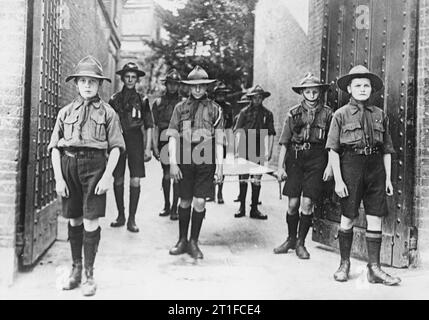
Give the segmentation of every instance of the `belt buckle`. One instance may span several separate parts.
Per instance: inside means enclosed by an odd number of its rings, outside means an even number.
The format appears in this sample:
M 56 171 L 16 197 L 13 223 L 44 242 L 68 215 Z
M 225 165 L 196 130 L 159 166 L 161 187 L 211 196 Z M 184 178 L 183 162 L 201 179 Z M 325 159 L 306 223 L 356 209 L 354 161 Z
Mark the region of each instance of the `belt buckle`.
M 372 148 L 373 149 L 374 148 L 366 146 L 364 149 L 364 152 L 365 156 L 371 155 L 373 152 Z
M 308 142 L 305 142 L 303 145 L 303 150 L 310 150 L 311 146 L 312 145 Z

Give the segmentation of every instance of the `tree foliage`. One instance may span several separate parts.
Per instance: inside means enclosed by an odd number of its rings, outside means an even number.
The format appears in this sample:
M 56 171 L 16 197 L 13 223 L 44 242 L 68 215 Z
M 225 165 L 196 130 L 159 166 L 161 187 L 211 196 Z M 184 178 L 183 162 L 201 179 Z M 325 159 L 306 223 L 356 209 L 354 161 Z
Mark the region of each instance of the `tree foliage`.
M 254 35 L 254 10 L 257 0 L 188 0 L 183 8 L 177 10 L 176 14 L 159 6 L 156 7 L 156 11 L 161 21 L 162 26 L 168 34 L 168 38 L 157 41 L 152 41 L 148 43 L 154 52 L 153 59 L 162 59 L 169 68 L 174 67 L 185 77 L 197 63 L 208 72 L 210 77 L 223 81 L 232 88 L 239 90 L 240 85 L 248 86 L 252 82 Z

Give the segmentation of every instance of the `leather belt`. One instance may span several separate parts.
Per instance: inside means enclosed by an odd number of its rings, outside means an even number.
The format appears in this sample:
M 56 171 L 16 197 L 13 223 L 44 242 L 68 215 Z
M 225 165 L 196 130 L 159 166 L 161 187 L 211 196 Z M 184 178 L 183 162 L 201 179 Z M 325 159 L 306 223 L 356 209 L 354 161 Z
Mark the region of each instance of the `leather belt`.
M 314 144 L 307 142 L 306 142 L 302 144 L 292 144 L 292 148 L 295 152 L 295 156 L 297 157 L 299 151 L 304 151 L 312 149 L 323 149 L 324 147 L 324 145 L 320 144 Z
M 372 147 L 366 146 L 368 147 L 360 148 L 347 148 L 346 151 L 352 152 L 358 155 L 363 155 L 367 156 L 375 154 L 379 154 L 381 151 L 379 147 Z
M 100 156 L 104 156 L 106 151 L 102 149 L 86 149 L 88 150 L 82 149 L 65 149 L 64 151 L 64 155 L 75 158 L 92 158 Z

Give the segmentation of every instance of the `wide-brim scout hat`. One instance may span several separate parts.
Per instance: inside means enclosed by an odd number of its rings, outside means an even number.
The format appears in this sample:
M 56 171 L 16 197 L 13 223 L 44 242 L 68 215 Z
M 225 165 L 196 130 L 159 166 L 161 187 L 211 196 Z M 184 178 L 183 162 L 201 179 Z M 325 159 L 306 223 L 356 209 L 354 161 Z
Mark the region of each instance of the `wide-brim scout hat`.
M 166 82 L 175 82 L 179 83 L 182 79 L 179 73 L 176 69 L 172 68 L 167 74 L 166 77 L 160 80 L 160 81 L 165 83 Z
M 226 83 L 221 82 L 214 88 L 214 92 L 215 94 L 219 93 L 223 93 L 226 94 L 231 92 L 231 90 L 224 84 Z
M 188 75 L 186 80 L 182 80 L 181 82 L 185 84 L 191 85 L 204 84 L 210 84 L 216 81 L 215 79 L 209 79 L 209 77 L 207 73 L 204 69 L 197 65 Z
M 92 56 L 87 56 L 78 62 L 72 75 L 68 76 L 65 81 L 67 82 L 78 77 L 90 77 L 111 82 L 111 80 L 104 76 L 102 66 L 98 60 Z
M 250 100 L 249 100 L 246 94 L 245 95 L 244 94 L 238 102 L 237 100 L 237 104 L 248 104 L 252 101 Z
M 117 71 L 116 74 L 121 76 L 121 77 L 125 75 L 126 72 L 135 72 L 139 78 L 145 76 L 146 73 L 143 71 L 139 69 L 137 64 L 133 62 L 128 62 L 123 66 L 122 70 Z
M 380 77 L 375 74 L 370 72 L 366 67 L 361 65 L 357 65 L 351 69 L 347 75 L 341 77 L 337 80 L 337 84 L 340 89 L 347 92 L 347 87 L 351 82 L 353 79 L 358 78 L 366 78 L 370 80 L 374 92 L 378 91 L 383 88 L 383 82 Z
M 246 97 L 253 97 L 251 96 L 261 95 L 265 98 L 269 97 L 272 94 L 269 92 L 264 90 L 260 85 L 257 85 L 249 91 L 246 95 L 248 96 Z
M 307 73 L 305 77 L 299 82 L 299 85 L 293 86 L 292 89 L 295 93 L 301 94 L 301 90 L 305 88 L 312 88 L 317 87 L 323 90 L 329 89 L 329 85 L 327 84 L 322 83 L 319 78 L 318 78 L 311 73 Z

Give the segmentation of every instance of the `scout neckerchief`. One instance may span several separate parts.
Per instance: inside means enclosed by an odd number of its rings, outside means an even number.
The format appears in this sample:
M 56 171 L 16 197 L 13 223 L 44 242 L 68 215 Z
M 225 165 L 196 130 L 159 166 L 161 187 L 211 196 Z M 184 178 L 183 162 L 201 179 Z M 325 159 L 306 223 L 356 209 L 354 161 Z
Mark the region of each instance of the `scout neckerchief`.
M 142 119 L 141 118 L 141 108 L 136 108 L 136 106 L 133 102 L 130 106 L 130 102 L 139 101 L 141 105 L 142 103 L 140 96 L 136 90 L 135 88 L 131 89 L 128 89 L 125 85 L 122 90 L 122 105 L 123 111 L 127 112 L 131 111 L 132 113 L 132 118 Z M 133 108 L 130 110 L 131 106 Z
M 372 116 L 371 112 L 369 108 L 368 100 L 364 101 L 358 101 L 356 100 L 352 97 L 350 100 L 350 104 L 357 106 L 362 114 L 360 122 L 362 127 L 363 133 L 363 142 L 365 147 L 369 146 L 369 147 L 373 146 L 373 135 L 372 120 Z M 367 118 L 371 116 L 371 121 Z
M 307 111 L 307 118 L 306 120 L 303 141 L 305 142 L 309 142 L 311 125 L 312 125 L 316 117 L 316 114 L 321 110 L 322 106 L 323 105 L 319 102 L 313 107 L 309 106 L 304 99 L 301 104 L 303 108 Z
M 100 101 L 98 94 L 97 95 L 91 98 L 86 100 L 81 97 L 80 97 L 82 101 L 81 100 L 80 109 L 81 107 L 79 114 L 79 134 L 80 140 L 82 140 L 82 136 L 81 134 L 83 126 L 84 126 L 88 119 L 90 106 L 92 103 Z

